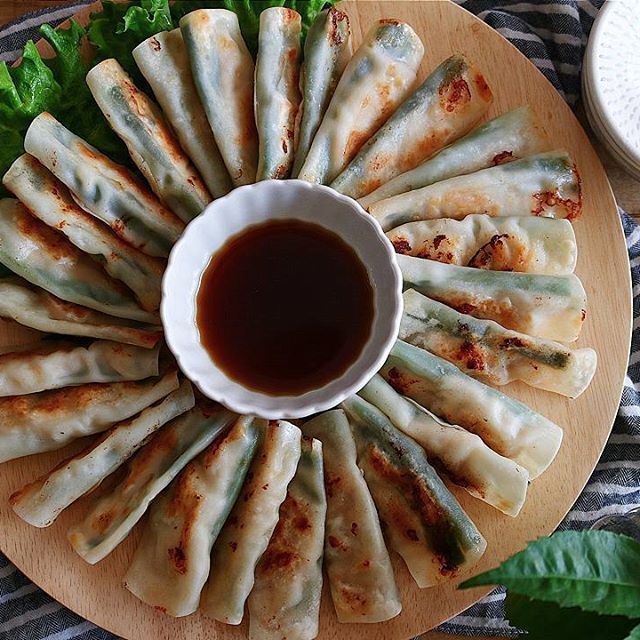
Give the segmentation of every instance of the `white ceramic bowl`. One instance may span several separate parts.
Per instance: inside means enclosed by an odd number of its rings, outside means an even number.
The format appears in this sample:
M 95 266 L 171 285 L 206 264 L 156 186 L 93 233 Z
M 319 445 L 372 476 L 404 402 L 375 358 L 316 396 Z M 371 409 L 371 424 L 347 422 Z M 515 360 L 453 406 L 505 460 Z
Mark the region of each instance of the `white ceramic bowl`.
M 198 218 L 191 222 L 172 250 L 163 282 L 161 313 L 166 339 L 182 370 L 204 394 L 238 413 L 256 415 L 269 419 L 303 417 L 335 406 L 365 385 L 383 364 L 397 337 L 402 310 L 402 279 L 393 248 L 378 223 L 353 200 L 326 187 L 298 180 L 270 180 L 238 188 L 226 196 L 211 203 Z M 217 366 L 201 343 L 196 322 L 196 299 L 201 277 L 211 258 L 229 239 L 248 227 L 274 219 L 294 219 L 314 223 L 334 232 L 350 244 L 366 267 L 374 293 L 374 316 L 371 334 L 360 355 L 344 374 L 322 387 L 297 396 L 273 396 L 246 388 L 230 378 Z

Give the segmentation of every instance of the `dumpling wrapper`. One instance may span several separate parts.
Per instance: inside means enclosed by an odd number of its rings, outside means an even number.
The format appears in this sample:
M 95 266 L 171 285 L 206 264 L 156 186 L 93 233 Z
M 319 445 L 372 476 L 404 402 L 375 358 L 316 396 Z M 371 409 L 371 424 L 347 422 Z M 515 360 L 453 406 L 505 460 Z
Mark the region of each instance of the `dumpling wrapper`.
M 579 396 L 590 384 L 597 366 L 597 353 L 591 348 L 572 349 L 556 342 L 534 338 L 522 333 L 511 331 L 490 320 L 481 320 L 454 310 L 411 289 L 404 293 L 404 312 L 400 328 L 399 338 L 449 361 L 469 375 L 494 385 L 504 385 L 516 380 L 520 380 L 532 386 L 573 398 Z
M 397 176 L 415 167 L 433 154 L 469 131 L 487 111 L 492 102 L 492 94 L 482 74 L 462 55 L 456 54 L 442 62 L 410 96 L 402 103 L 389 119 L 362 148 L 348 166 L 330 185 L 337 191 L 354 198 L 361 198 Z
M 431 466 L 423 449 L 410 438 L 395 428 L 385 415 L 375 407 L 356 395 L 349 398 L 342 403 L 352 426 L 358 452 L 358 462 L 371 492 L 390 545 L 403 559 L 412 576 L 420 588 L 430 587 L 444 580 L 452 578 L 474 566 L 485 552 L 486 541 Z
M 375 202 L 457 176 L 470 173 L 539 153 L 548 148 L 548 139 L 532 110 L 528 105 L 506 113 L 482 124 L 440 151 L 413 169 L 395 177 L 358 201 L 365 209 Z
M 392 566 L 382 533 L 376 509 L 368 487 L 356 462 L 357 456 L 355 443 L 344 410 L 333 410 L 321 414 L 303 425 L 303 434 L 317 438 L 322 442 L 325 483 L 327 498 L 327 514 L 324 559 L 334 606 L 338 620 L 342 623 L 374 623 L 386 621 L 398 615 L 403 608 L 396 585 Z
M 529 476 L 526 470 L 511 460 L 496 453 L 484 443 L 480 437 L 461 428 L 441 421 L 421 407 L 396 392 L 380 375 L 376 374 L 357 394 L 384 413 L 397 428 L 417 442 L 424 450 L 431 464 L 450 478 L 452 482 L 462 487 L 472 495 L 486 502 L 506 514 L 515 517 L 522 507 L 526 498 Z
M 0 199 L 0 262 L 10 270 L 36 285 L 63 299 L 113 316 L 151 323 L 158 322 L 158 316 L 139 307 L 129 290 L 121 283 L 113 279 L 89 256 L 70 243 L 67 238 L 30 214 L 19 201 L 12 199 Z
M 249 640 L 313 640 L 318 634 L 323 577 L 322 572 L 323 549 L 325 529 L 326 499 L 323 477 L 322 445 L 319 440 L 303 437 L 300 458 L 295 476 L 289 485 L 286 497 L 280 508 L 279 519 L 268 546 L 256 568 L 254 586 L 248 598 L 249 622 Z
M 273 421 L 261 430 L 259 445 L 240 495 L 213 547 L 210 574 L 201 598 L 201 610 L 206 616 L 228 624 L 240 625 L 244 612 L 244 605 L 254 584 L 254 570 L 260 558 L 266 549 L 278 521 L 279 508 L 286 496 L 287 488 L 295 473 L 301 451 L 301 432 L 296 426 L 285 421 Z
M 158 375 L 159 344 L 155 349 L 148 349 L 107 341 L 96 341 L 86 346 L 67 341 L 52 341 L 40 343 L 26 349 L 0 355 L 0 397 L 24 395 L 64 387 L 95 383 L 104 383 L 139 380 Z
M 459 220 L 445 218 L 407 223 L 386 233 L 398 253 L 445 263 L 491 270 L 537 273 L 547 275 L 567 275 L 574 272 L 577 258 L 577 244 L 572 224 L 567 219 L 554 219 L 542 217 L 492 217 L 485 214 L 474 214 Z
M 551 421 L 522 403 L 467 375 L 448 362 L 426 351 L 398 339 L 380 372 L 397 392 L 410 398 L 446 422 L 457 425 L 481 437 L 483 442 L 499 454 L 516 462 L 528 471 L 531 479 L 537 478 L 551 463 L 559 450 L 563 435 L 562 429 Z
M 131 417 L 177 389 L 179 385 L 176 371 L 171 371 L 160 378 L 103 384 L 92 384 L 49 391 L 37 394 L 0 399 L 0 462 L 47 451 L 56 450 L 77 439 L 102 432 L 114 424 Z
M 577 339 L 586 316 L 586 294 L 580 280 L 573 274 L 557 276 L 486 270 L 440 263 L 436 261 L 397 254 L 398 264 L 402 272 L 405 288 L 412 288 L 429 297 L 465 313 L 481 319 L 494 320 L 506 328 L 544 339 L 572 342 Z
M 418 68 L 424 53 L 422 42 L 410 26 L 397 20 L 385 19 L 376 21 L 347 65 L 340 79 L 312 143 L 304 163 L 297 177 L 310 182 L 329 184 L 341 173 L 365 143 L 391 115 L 408 94 L 416 78 Z
M 201 9 L 189 13 L 180 20 L 180 27 L 188 51 L 193 78 L 217 144 L 225 163 L 232 182 L 235 187 L 255 182 L 258 160 L 258 138 L 254 116 L 254 61 L 242 37 L 236 13 L 223 9 Z
M 105 558 L 122 542 L 145 513 L 152 500 L 165 489 L 184 467 L 196 456 L 212 443 L 215 439 L 234 420 L 234 414 L 214 404 L 201 401 L 190 411 L 181 415 L 163 427 L 128 463 L 124 479 L 107 494 L 96 501 L 84 520 L 69 530 L 67 536 L 74 550 L 89 564 L 94 564 Z
M 439 182 L 376 202 L 368 206 L 368 210 L 378 221 L 386 232 L 408 222 L 438 218 L 461 219 L 470 214 L 485 214 L 493 216 L 542 216 L 556 218 L 576 219 L 582 212 L 581 178 L 571 157 L 565 151 L 552 151 L 501 164 L 468 174 L 455 176 Z
M 10 504 L 17 515 L 32 526 L 47 527 L 52 524 L 61 512 L 79 498 L 91 491 L 132 456 L 164 424 L 192 408 L 195 402 L 191 384 L 185 380 L 176 391 L 171 393 L 158 403 L 147 408 L 133 418 L 115 425 L 87 449 L 77 455 L 62 462 L 55 469 L 22 488 L 10 497 Z
M 113 130 L 125 143 L 132 159 L 159 199 L 184 222 L 188 222 L 200 214 L 212 198 L 197 171 L 175 137 L 172 130 L 165 120 L 160 108 L 145 94 L 136 87 L 129 76 L 115 59 L 107 59 L 91 68 L 86 77 L 86 81 L 96 102 Z
M 254 418 L 240 417 L 228 433 L 217 440 L 186 466 L 168 488 L 153 502 L 145 529 L 124 580 L 125 587 L 143 602 L 175 617 L 187 616 L 197 610 L 202 589 L 209 575 L 211 549 L 231 510 L 241 489 L 258 443 L 258 429 Z
M 153 348 L 162 339 L 162 331 L 160 327 L 141 324 L 101 313 L 91 309 L 65 301 L 16 276 L 0 278 L 0 317 L 9 318 L 23 325 L 48 333 L 103 339 L 149 348 Z
M 307 33 L 304 45 L 304 60 L 301 77 L 302 102 L 298 114 L 298 120 L 296 125 L 295 155 L 292 177 L 297 177 L 304 162 L 341 76 L 352 55 L 352 46 L 350 22 L 347 14 L 333 7 L 319 13 Z
M 184 223 L 158 200 L 154 195 L 125 168 L 113 162 L 106 156 L 67 129 L 52 116 L 45 112 L 34 118 L 26 133 L 24 143 L 26 152 L 35 157 L 69 189 L 77 203 L 85 210 L 104 222 L 119 236 L 134 247 L 149 255 L 166 257 L 184 229 Z
M 138 67 L 149 84 L 165 116 L 171 125 L 178 140 L 199 172 L 211 195 L 216 198 L 223 196 L 231 190 L 232 184 L 225 165 L 212 132 L 192 77 L 188 54 L 180 29 L 175 29 L 171 31 L 159 33 L 145 40 L 133 50 L 132 54 Z
M 29 210 L 36 217 L 49 226 L 61 232 L 80 250 L 95 257 L 103 266 L 108 274 L 124 283 L 133 291 L 141 306 L 148 311 L 158 311 L 161 298 L 161 282 L 166 264 L 163 260 L 149 256 L 133 247 L 116 235 L 106 226 L 77 205 L 66 186 L 32 156 L 25 154 L 15 161 L 3 178 L 3 183 Z
M 259 142 L 258 164 L 256 180 L 275 179 L 282 179 L 290 177 L 294 158 L 294 143 L 295 125 L 301 98 L 299 86 L 301 57 L 301 15 L 295 11 L 282 7 L 271 7 L 260 12 L 259 45 L 255 69 L 255 116 Z

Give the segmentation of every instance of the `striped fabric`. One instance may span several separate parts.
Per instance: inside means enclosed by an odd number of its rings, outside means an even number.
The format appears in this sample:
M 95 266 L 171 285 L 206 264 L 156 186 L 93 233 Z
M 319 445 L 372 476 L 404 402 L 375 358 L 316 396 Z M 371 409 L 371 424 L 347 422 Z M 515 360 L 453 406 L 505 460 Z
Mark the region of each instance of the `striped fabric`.
M 572 105 L 578 98 L 580 65 L 587 36 L 602 0 L 575 0 L 528 2 L 485 0 L 459 0 L 464 7 L 476 14 L 497 30 L 528 56 Z M 635 331 L 640 325 L 640 228 L 624 212 L 620 211 L 629 249 L 634 293 L 634 330 L 631 357 L 621 404 L 612 435 L 601 459 L 584 491 L 562 525 L 562 529 L 585 529 L 603 515 L 621 513 L 640 504 L 640 332 Z M 0 555 L 0 640 L 113 640 L 115 636 L 98 628 L 59 605 L 33 584 Z M 503 592 L 497 590 L 482 601 L 440 627 L 443 632 L 469 636 L 480 635 L 513 636 L 519 633 L 504 621 Z M 37 36 L 37 27 L 44 22 L 58 23 L 92 0 L 78 0 L 66 6 L 25 16 L 0 30 L 0 59 L 11 60 L 17 56 L 26 39 Z

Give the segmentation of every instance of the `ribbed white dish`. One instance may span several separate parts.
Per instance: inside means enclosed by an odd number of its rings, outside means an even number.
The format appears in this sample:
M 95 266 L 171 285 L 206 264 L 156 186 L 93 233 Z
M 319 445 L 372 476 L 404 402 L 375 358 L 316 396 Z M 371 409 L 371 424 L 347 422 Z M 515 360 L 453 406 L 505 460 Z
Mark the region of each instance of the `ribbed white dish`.
M 640 63 L 638 57 L 640 50 L 640 0 L 607 0 L 594 23 L 583 62 L 582 85 L 586 114 L 594 131 L 612 154 L 629 173 L 640 180 Z
M 270 419 L 304 417 L 333 407 L 364 386 L 383 364 L 397 337 L 402 311 L 402 279 L 393 248 L 375 219 L 364 211 L 357 202 L 327 187 L 298 180 L 270 180 L 238 188 L 211 203 L 187 228 L 172 250 L 164 277 L 161 313 L 167 343 L 183 371 L 205 395 L 220 402 L 237 413 L 256 415 Z M 211 258 L 227 241 L 247 227 L 274 219 L 294 219 L 315 223 L 336 233 L 354 249 L 366 267 L 374 293 L 374 316 L 371 334 L 360 355 L 343 375 L 322 387 L 297 396 L 274 396 L 248 389 L 227 376 L 215 363 L 201 343 L 196 321 L 196 299 L 201 277 Z

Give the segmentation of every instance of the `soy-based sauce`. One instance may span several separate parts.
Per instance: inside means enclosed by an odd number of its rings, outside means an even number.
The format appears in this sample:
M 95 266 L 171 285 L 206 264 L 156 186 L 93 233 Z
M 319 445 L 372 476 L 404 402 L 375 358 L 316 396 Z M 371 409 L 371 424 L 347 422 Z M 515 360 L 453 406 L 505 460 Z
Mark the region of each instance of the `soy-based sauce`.
M 231 239 L 213 256 L 202 277 L 197 297 L 197 323 L 202 343 L 218 367 L 237 382 L 250 389 L 274 395 L 297 395 L 322 386 L 343 374 L 358 357 L 369 337 L 374 314 L 373 291 L 365 268 L 353 249 L 336 234 L 318 225 L 295 220 L 275 220 L 250 227 Z

